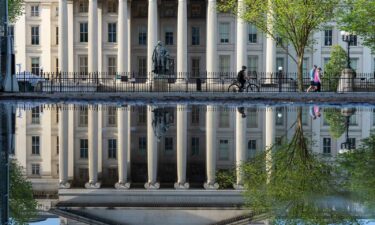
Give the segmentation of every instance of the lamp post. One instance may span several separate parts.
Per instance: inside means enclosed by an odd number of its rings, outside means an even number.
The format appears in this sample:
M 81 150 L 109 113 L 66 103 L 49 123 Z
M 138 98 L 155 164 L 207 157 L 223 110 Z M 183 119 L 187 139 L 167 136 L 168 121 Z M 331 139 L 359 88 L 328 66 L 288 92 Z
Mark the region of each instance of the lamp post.
M 356 35 L 350 33 L 345 31 L 341 31 L 342 39 L 342 41 L 347 43 L 347 64 L 346 68 L 342 71 L 337 90 L 338 93 L 352 92 L 354 87 L 354 85 L 355 71 L 351 68 L 350 63 L 351 65 L 350 58 L 350 46 L 352 42 L 353 44 L 356 38 Z
M 350 60 L 350 46 L 352 42 L 353 44 L 355 37 L 356 36 L 350 33 L 345 31 L 341 31 L 342 41 L 347 43 L 347 68 L 351 68 L 350 63 L 351 63 Z
M 345 118 L 346 133 L 345 142 L 341 143 L 341 148 L 339 152 L 340 153 L 344 153 L 353 149 L 355 148 L 349 140 L 349 134 L 350 118 L 356 111 L 356 109 L 354 108 L 344 108 L 342 109 L 341 110 L 341 116 L 342 114 Z

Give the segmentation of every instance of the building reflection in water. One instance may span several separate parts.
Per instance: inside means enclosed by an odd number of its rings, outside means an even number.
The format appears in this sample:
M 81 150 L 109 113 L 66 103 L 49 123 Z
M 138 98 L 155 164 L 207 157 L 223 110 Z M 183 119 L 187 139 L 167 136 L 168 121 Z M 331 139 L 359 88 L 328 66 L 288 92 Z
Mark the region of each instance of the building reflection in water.
M 69 105 L 18 106 L 15 119 L 16 133 L 15 157 L 26 170 L 27 177 L 32 181 L 35 194 L 41 196 L 55 195 L 59 191 L 60 196 L 67 193 L 76 196 L 88 189 L 107 190 L 123 189 L 142 190 L 146 189 L 183 190 L 203 190 L 198 194 L 206 198 L 215 195 L 215 190 L 221 188 L 216 178 L 218 171 L 236 168 L 259 152 L 293 136 L 294 131 L 292 127 L 296 120 L 296 107 L 276 106 L 252 106 L 227 108 L 217 105 L 176 105 L 172 106 L 142 105 Z M 304 132 L 312 141 L 312 151 L 334 157 L 338 152 L 345 135 L 335 139 L 331 137 L 329 127 L 323 113 L 320 117 L 311 116 L 309 107 L 304 107 L 302 117 Z M 354 145 L 359 145 L 361 139 L 369 136 L 374 123 L 372 110 L 359 108 L 351 117 L 349 141 Z M 241 202 L 240 192 L 243 188 L 243 173 L 238 169 L 233 187 L 223 194 L 222 201 L 227 201 L 234 192 L 233 205 Z M 205 200 L 207 204 L 222 203 L 217 195 L 215 200 Z M 174 192 L 175 202 L 185 201 L 191 204 L 186 198 L 177 198 Z M 189 192 L 177 192 L 182 195 Z M 137 201 L 129 198 L 128 201 Z M 273 161 L 269 155 L 268 160 Z

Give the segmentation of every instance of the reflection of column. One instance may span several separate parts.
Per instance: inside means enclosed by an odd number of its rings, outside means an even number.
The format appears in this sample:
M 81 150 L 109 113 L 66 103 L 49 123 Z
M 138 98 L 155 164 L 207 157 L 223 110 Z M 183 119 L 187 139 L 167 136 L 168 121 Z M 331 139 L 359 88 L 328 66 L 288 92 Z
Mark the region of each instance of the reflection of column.
M 315 120 L 314 118 L 312 121 L 312 148 L 313 152 L 317 153 L 321 153 L 322 149 L 320 145 L 321 141 L 320 140 L 320 126 L 321 122 L 320 117 L 317 116 Z M 314 106 L 309 106 L 312 107 Z M 309 109 L 312 110 L 314 109 Z
M 59 125 L 58 123 L 59 129 L 59 188 L 70 188 L 70 184 L 68 181 L 68 167 L 69 157 L 68 159 L 69 154 L 68 151 L 69 147 L 68 143 L 69 139 L 68 140 L 69 130 L 68 128 L 69 124 L 69 114 L 67 109 L 65 106 L 61 106 L 62 108 L 60 109 L 59 116 Z
M 90 188 L 94 189 L 96 188 L 100 188 L 100 184 L 98 181 L 98 112 L 96 106 L 89 106 L 88 113 L 88 146 L 89 150 L 88 154 L 89 160 L 89 181 L 85 186 L 86 188 Z
M 359 111 L 361 112 L 356 114 L 359 115 L 361 115 L 362 119 L 361 125 L 362 127 L 362 134 L 361 139 L 368 138 L 370 135 L 371 127 L 373 123 L 369 122 L 371 121 L 372 112 L 368 108 L 364 108 Z
M 244 10 L 244 0 L 238 0 L 238 9 L 239 17 L 237 17 L 237 44 L 237 71 L 241 70 L 242 66 L 246 66 L 247 64 L 247 37 L 246 39 L 247 31 L 247 23 L 241 18 L 243 10 Z
M 51 160 L 51 152 L 52 144 L 51 142 L 52 138 L 52 116 L 51 109 L 47 108 L 45 108 L 41 114 L 41 126 L 42 130 L 41 145 L 41 154 L 42 164 L 41 168 L 43 168 L 42 172 L 42 176 L 46 176 L 50 178 L 52 169 Z M 45 106 L 41 106 L 39 107 L 43 107 Z
M 237 111 L 236 114 L 236 179 L 237 177 L 236 183 L 234 186 L 235 189 L 243 189 L 243 185 L 244 183 L 243 178 L 243 174 L 241 170 L 241 166 L 244 161 L 246 161 L 246 128 L 247 130 L 246 121 L 246 116 Z
M 148 39 L 147 54 L 147 65 L 148 71 L 147 69 L 149 79 L 152 79 L 152 70 L 153 70 L 152 66 L 153 62 L 152 61 L 152 57 L 153 51 L 157 43 L 158 31 L 157 26 L 158 28 L 157 8 L 157 0 L 149 0 L 148 7 L 148 30 L 147 35 Z
M 128 33 L 128 14 L 127 16 L 128 11 L 127 0 L 119 0 L 118 13 L 118 66 L 118 73 L 121 74 L 127 72 L 128 72 L 128 63 L 127 59 L 128 55 L 128 35 L 131 33 Z
M 61 72 L 68 72 L 69 67 L 68 66 L 69 61 L 68 56 L 68 49 L 69 51 L 68 44 L 68 9 L 67 0 L 59 0 L 59 33 L 59 44 L 58 48 L 59 54 L 59 68 Z M 73 26 L 72 25 L 71 23 L 69 27 Z
M 153 108 L 152 106 L 148 106 L 147 109 L 147 153 L 148 175 L 148 180 L 144 185 L 146 189 L 157 189 L 161 186 L 160 185 L 157 181 L 157 163 L 158 161 L 157 156 L 158 152 L 157 145 L 157 139 L 154 134 L 152 124 L 152 122 L 154 118 L 154 113 L 152 112 Z
M 15 153 L 17 160 L 22 167 L 26 169 L 27 163 L 27 157 L 25 153 L 25 146 L 27 146 L 27 111 L 21 108 L 18 108 L 16 114 L 16 119 L 15 117 L 16 122 L 15 137 Z
M 130 127 L 129 114 L 128 108 L 124 108 L 119 108 L 117 112 L 118 118 L 118 132 L 117 130 L 118 136 L 118 173 L 119 181 L 115 185 L 116 188 L 128 189 L 130 187 L 130 183 L 127 182 L 127 173 L 128 153 L 129 149 L 128 148 Z
M 217 107 L 210 105 L 207 106 L 206 119 L 206 166 L 207 180 L 205 184 L 204 182 L 204 188 L 207 189 L 218 189 L 219 185 L 217 184 L 215 179 L 216 177 L 216 154 L 217 148 L 216 144 L 217 142 L 216 138 L 217 124 Z
M 207 40 L 206 45 L 207 57 L 206 61 L 207 67 L 206 65 L 207 71 L 207 78 L 215 78 L 217 77 L 215 73 L 218 72 L 217 69 L 217 19 L 216 4 L 216 0 L 208 0 L 207 15 Z M 213 82 L 215 80 L 209 80 L 209 82 Z
M 187 4 L 186 0 L 178 0 L 178 15 L 177 36 L 177 74 L 178 82 L 183 82 L 183 78 L 187 78 Z
M 275 144 L 275 109 L 272 107 L 266 107 L 265 110 L 265 134 L 266 138 L 265 143 L 267 153 L 266 154 L 266 171 L 267 169 L 269 175 L 271 175 L 272 169 L 272 152 L 270 148 Z
M 186 105 L 178 105 L 177 108 L 177 177 L 177 181 L 174 186 L 177 189 L 182 189 L 189 188 L 189 184 L 186 181 L 186 174 L 187 152 L 187 110 Z
M 88 69 L 89 73 L 98 72 L 98 13 L 97 0 L 89 0 L 89 4 L 88 23 Z

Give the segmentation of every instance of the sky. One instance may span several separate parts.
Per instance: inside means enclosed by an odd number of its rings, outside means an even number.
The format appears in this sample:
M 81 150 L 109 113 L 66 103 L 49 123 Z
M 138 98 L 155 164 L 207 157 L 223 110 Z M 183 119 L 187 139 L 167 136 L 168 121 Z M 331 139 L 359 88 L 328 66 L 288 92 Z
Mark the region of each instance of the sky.
M 60 220 L 58 218 L 54 218 L 52 219 L 48 219 L 45 221 L 33 223 L 29 223 L 29 225 L 58 225 L 60 224 Z

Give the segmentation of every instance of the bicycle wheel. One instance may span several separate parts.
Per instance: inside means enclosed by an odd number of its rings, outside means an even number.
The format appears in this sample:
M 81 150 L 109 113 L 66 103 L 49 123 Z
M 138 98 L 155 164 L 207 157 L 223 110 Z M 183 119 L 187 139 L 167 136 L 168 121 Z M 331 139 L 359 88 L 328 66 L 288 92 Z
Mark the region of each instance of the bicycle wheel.
M 247 92 L 259 92 L 260 90 L 258 85 L 254 84 L 249 84 L 247 87 Z
M 228 88 L 228 92 L 239 92 L 239 86 L 236 84 L 231 84 Z

